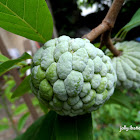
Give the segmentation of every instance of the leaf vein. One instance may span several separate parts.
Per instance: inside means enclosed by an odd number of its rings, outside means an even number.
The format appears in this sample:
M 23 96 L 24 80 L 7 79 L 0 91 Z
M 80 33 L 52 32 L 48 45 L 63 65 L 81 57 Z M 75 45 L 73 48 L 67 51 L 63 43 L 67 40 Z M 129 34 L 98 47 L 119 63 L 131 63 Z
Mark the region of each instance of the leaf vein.
M 39 37 L 36 35 L 26 31 L 22 31 L 23 33 L 27 33 L 34 36 Z M 18 26 L 26 28 L 26 27 L 16 24 L 13 25 L 18 25 Z M 4 22 L 5 22 L 5 21 L 4 20 Z M 12 24 L 13 24 L 13 23 L 12 22 Z M 27 27 L 27 29 L 28 29 L 28 28 Z
M 8 3 L 8 0 L 6 2 L 6 7 Z
M 8 14 L 9 13 L 0 12 L 0 13 L 10 16 L 14 16 L 12 17 L 18 18 L 14 15 Z
M 42 40 L 42 41 L 46 42 L 46 39 L 40 34 L 39 34 L 37 30 L 35 29 L 28 23 L 18 15 L 8 7 L 1 2 L 0 3 L 0 4 L 6 8 L 12 13 L 20 19 L 28 26 L 30 27 L 28 28 L 30 28 L 36 33 L 38 33 L 38 34 Z
M 39 0 L 37 0 L 37 5 L 36 18 L 36 30 L 37 28 L 37 18 L 39 6 Z
M 25 0 L 24 1 L 24 7 L 23 14 L 23 18 L 24 20 L 25 12 Z

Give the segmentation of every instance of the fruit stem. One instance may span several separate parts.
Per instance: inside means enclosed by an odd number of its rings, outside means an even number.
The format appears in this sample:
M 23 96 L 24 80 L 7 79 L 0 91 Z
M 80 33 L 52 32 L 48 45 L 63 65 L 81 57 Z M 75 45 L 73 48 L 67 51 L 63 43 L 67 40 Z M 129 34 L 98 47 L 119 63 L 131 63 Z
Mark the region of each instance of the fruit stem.
M 106 45 L 107 48 L 111 50 L 110 51 L 116 56 L 119 56 L 120 54 L 120 52 L 114 47 L 110 37 L 111 31 L 114 26 L 115 23 L 119 12 L 124 2 L 124 0 L 114 0 L 106 16 L 100 25 L 99 25 L 95 28 L 91 30 L 88 34 L 85 35 L 81 38 L 86 38 L 91 41 L 95 40 L 100 34 L 101 36 L 101 44 L 100 48 L 101 47 L 104 45 Z
M 102 48 L 102 46 L 106 45 L 106 46 L 114 55 L 115 56 L 120 56 L 121 54 L 121 52 L 116 49 L 113 44 L 110 36 L 111 36 L 111 31 L 109 30 L 107 31 L 101 35 L 101 39 L 100 48 Z

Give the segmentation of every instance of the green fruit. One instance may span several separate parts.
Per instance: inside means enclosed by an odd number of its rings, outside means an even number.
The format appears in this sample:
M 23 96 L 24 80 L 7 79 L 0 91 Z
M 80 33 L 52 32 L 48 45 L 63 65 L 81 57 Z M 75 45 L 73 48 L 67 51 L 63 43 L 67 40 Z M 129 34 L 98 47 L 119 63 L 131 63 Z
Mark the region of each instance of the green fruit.
M 73 39 L 67 36 L 62 36 L 51 40 L 45 43 L 43 47 L 37 51 L 33 58 L 32 70 L 31 77 L 31 87 L 34 93 L 40 101 L 48 107 L 56 112 L 61 115 L 66 115 L 73 116 L 85 114 L 97 109 L 107 100 L 109 99 L 112 94 L 113 94 L 117 79 L 116 78 L 116 74 L 109 57 L 104 55 L 102 51 L 92 45 L 87 39 L 83 39 L 79 38 Z
M 140 88 L 140 43 L 138 43 L 134 41 L 126 41 L 124 42 L 115 44 L 115 47 L 122 52 L 120 56 L 116 57 L 112 57 L 112 61 L 115 71 L 116 69 L 117 79 L 117 86 L 121 86 L 128 89 L 133 88 Z M 112 55 L 108 49 L 106 52 L 107 56 Z

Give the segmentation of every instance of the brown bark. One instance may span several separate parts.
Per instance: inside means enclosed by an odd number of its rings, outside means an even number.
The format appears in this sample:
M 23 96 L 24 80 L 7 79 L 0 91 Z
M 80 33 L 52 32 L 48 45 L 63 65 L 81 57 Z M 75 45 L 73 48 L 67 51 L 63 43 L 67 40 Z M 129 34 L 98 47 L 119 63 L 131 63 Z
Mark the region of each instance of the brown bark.
M 110 38 L 110 33 L 112 29 L 113 28 L 116 21 L 116 19 L 121 8 L 124 2 L 124 0 L 114 0 L 106 16 L 100 25 L 99 25 L 95 28 L 90 31 L 92 32 L 90 32 L 82 37 L 82 38 L 86 38 L 90 40 L 91 41 L 95 40 L 98 36 L 102 34 L 101 39 L 101 46 L 104 45 L 106 45 L 108 49 L 110 49 L 111 52 L 116 56 L 120 55 L 121 52 L 120 52 L 114 47 Z
M 106 45 L 109 50 L 115 55 L 113 56 L 117 56 L 121 55 L 121 52 L 117 50 L 114 46 L 110 37 L 111 31 L 106 31 L 103 35 L 102 33 L 101 40 L 100 48 L 104 45 Z
M 109 28 L 113 28 L 115 23 L 120 10 L 124 2 L 124 0 L 114 0 L 105 18 L 103 21 L 104 23 L 105 21 L 108 25 L 109 26 L 111 27 Z
M 37 120 L 38 119 L 38 115 L 36 110 L 32 103 L 30 96 L 27 94 L 25 94 L 22 96 L 30 112 L 33 119 L 33 120 Z M 17 86 L 19 86 L 22 81 L 20 77 L 19 76 L 17 69 L 13 69 L 12 71 L 11 69 L 11 73 L 15 81 Z
M 36 120 L 38 118 L 38 114 L 37 114 L 36 110 L 33 105 L 30 97 L 28 94 L 25 94 L 22 96 L 30 112 L 33 119 L 34 120 Z M 20 77 L 19 78 L 18 70 L 17 69 L 14 69 L 10 70 L 10 72 L 13 77 L 15 81 L 17 86 L 19 86 L 22 81 Z M 8 52 L 5 45 L 4 44 L 4 43 L 1 37 L 0 38 L 0 49 L 2 54 L 9 58 L 11 58 L 11 57 Z
M 101 24 L 97 26 L 97 27 L 93 29 L 87 34 L 82 37 L 82 38 L 86 38 L 91 41 L 95 40 L 97 37 L 106 31 L 110 29 L 111 28 L 107 25 L 109 24 L 103 23 L 101 23 Z

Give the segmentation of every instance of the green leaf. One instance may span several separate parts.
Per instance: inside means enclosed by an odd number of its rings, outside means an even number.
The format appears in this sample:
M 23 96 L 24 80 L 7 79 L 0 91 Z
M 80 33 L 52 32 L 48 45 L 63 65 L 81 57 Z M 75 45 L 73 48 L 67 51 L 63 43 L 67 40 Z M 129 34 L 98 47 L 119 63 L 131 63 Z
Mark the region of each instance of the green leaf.
M 19 106 L 14 109 L 13 110 L 15 116 L 20 114 L 24 112 L 27 112 L 28 109 L 25 103 L 21 103 L 23 104 L 17 105 Z M 39 104 L 39 102 L 37 98 L 35 96 L 33 99 L 32 97 L 32 102 L 34 106 L 40 105 Z
M 0 55 L 0 62 L 4 62 L 8 60 L 10 59 L 5 56 L 1 54 Z
M 5 123 L 9 124 L 8 123 L 8 119 L 5 117 L 4 117 L 0 120 L 0 124 Z
M 30 82 L 29 84 L 31 75 L 30 75 L 26 76 L 26 77 L 16 89 L 13 93 L 11 98 L 13 98 L 21 96 L 28 92 L 31 88 L 30 87 Z
M 26 132 L 14 140 L 45 140 L 43 139 L 50 140 L 93 140 L 93 134 L 92 119 L 91 114 L 87 114 L 82 116 L 70 117 L 66 117 L 57 115 L 55 112 L 51 111 L 46 115 L 40 118 L 28 128 Z
M 22 61 L 27 59 L 31 59 L 32 58 L 29 54 L 25 52 L 22 56 L 18 58 L 13 60 L 9 60 L 5 62 L 4 61 L 1 65 L 0 63 L 0 76 L 11 69 L 12 67 Z
M 19 105 L 16 109 L 15 111 L 14 109 L 14 115 L 18 115 L 26 111 L 27 111 L 28 108 L 27 108 L 26 104 L 23 104 Z
M 6 30 L 19 35 L 23 36 L 32 40 L 33 40 L 44 43 L 52 37 L 53 24 L 52 17 L 45 1 L 46 0 L 17 0 L 15 3 L 15 0 L 0 0 L 0 27 L 4 28 Z
M 129 31 L 134 28 L 138 26 L 140 26 L 140 8 L 139 8 L 128 23 L 119 31 L 115 37 L 115 38 L 119 38 L 124 39 Z
M 26 71 L 31 68 L 30 64 L 28 67 L 28 65 L 20 69 L 20 73 L 26 74 L 25 73 Z
M 44 113 L 48 113 L 49 109 L 43 104 L 40 102 L 39 103 L 40 107 Z
M 3 106 L 0 104 L 0 108 L 1 110 Z
M 94 43 L 93 45 L 98 48 L 100 47 L 100 43 Z
M 3 118 L 1 118 L 0 121 L 0 131 L 3 131 L 9 128 L 9 122 L 7 118 L 5 117 Z
M 82 115 L 81 116 L 77 116 L 77 124 L 78 134 L 79 140 L 93 140 L 93 130 L 92 121 L 92 117 L 91 112 L 90 114 Z
M 35 96 L 33 99 L 32 97 L 32 102 L 34 106 L 35 106 L 39 105 L 39 101 Z
M 1 124 L 0 127 L 0 131 L 3 131 L 9 128 L 9 125 L 7 124 Z
M 27 113 L 23 115 L 20 119 L 18 123 L 18 127 L 17 125 L 18 130 L 22 130 L 22 129 L 24 126 L 30 114 L 28 111 Z
M 56 121 L 55 126 L 56 140 L 78 140 L 78 134 L 77 136 L 78 131 L 77 130 L 77 126 L 76 119 L 74 118 L 69 117 L 65 117 L 57 116 L 57 117 Z
M 93 140 L 93 132 L 92 119 L 91 114 L 87 114 L 85 115 L 73 117 L 68 117 L 58 116 L 56 120 L 55 127 L 55 134 L 56 140 Z
M 12 103 L 16 100 L 11 99 L 11 96 L 13 92 L 12 91 L 12 90 L 15 86 L 16 84 L 14 80 L 12 78 L 10 81 L 10 78 L 7 82 L 6 80 L 4 93 L 8 100 Z
M 113 104 L 111 103 L 116 104 L 118 104 L 123 106 L 129 109 L 132 109 L 131 100 L 130 98 L 122 93 L 121 92 L 119 89 L 116 89 L 114 92 L 114 93 L 111 97 L 106 103 L 107 104 Z
M 55 119 L 57 115 L 55 112 L 51 111 L 49 113 L 41 117 L 30 126 L 25 133 L 15 139 L 16 140 L 42 140 L 46 139 L 47 140 L 51 140 L 53 130 L 54 124 Z
M 9 128 L 9 122 L 7 118 L 5 117 L 3 118 L 1 118 L 0 123 L 0 131 L 3 131 Z

